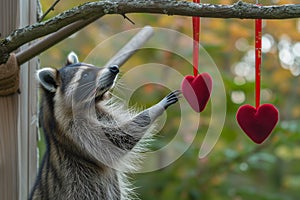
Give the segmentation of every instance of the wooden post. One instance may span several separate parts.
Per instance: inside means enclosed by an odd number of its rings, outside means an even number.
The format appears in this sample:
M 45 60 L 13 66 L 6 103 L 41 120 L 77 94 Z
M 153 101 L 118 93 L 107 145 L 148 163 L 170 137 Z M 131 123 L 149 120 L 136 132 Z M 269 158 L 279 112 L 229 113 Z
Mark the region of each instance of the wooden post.
M 14 94 L 9 96 L 4 97 L 0 97 L 0 178 L 0 199 L 6 200 L 10 199 L 13 200 L 17 200 L 19 195 L 18 187 L 19 187 L 18 180 L 19 182 L 18 173 L 18 105 L 19 99 L 18 94 Z M 18 0 L 2 0 L 0 3 L 0 29 L 1 37 L 5 37 L 12 31 L 17 27 L 18 21 L 17 11 L 18 13 L 19 4 Z
M 35 59 L 21 66 L 20 81 L 20 88 L 21 94 L 15 94 L 8 96 L 0 97 L 0 200 L 23 200 L 28 198 L 28 194 L 33 184 L 36 175 L 37 165 L 36 140 L 37 129 L 36 125 L 37 101 L 37 89 L 34 74 L 37 67 L 37 60 Z M 0 0 L 0 28 L 1 38 L 8 36 L 9 33 L 19 27 L 27 25 L 36 21 L 36 0 Z M 21 48 L 28 48 L 28 45 Z

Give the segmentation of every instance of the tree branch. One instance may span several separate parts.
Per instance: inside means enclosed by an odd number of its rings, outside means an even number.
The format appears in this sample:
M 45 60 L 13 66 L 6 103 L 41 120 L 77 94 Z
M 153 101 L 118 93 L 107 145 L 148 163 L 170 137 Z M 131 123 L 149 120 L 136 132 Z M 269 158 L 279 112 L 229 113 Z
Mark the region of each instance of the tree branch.
M 78 31 L 89 24 L 96 20 L 98 18 L 90 18 L 92 19 L 81 20 L 77 21 L 58 30 L 58 31 L 47 36 L 41 40 L 33 44 L 27 49 L 23 51 L 16 54 L 17 60 L 19 66 L 26 62 L 32 58 L 38 55 L 42 52 L 53 46 L 67 37 Z
M 240 1 L 232 5 L 195 4 L 191 2 L 171 0 L 103 0 L 98 2 L 90 2 L 66 11 L 46 21 L 20 28 L 4 39 L 0 40 L 0 64 L 6 62 L 10 52 L 12 52 L 24 44 L 46 35 L 53 33 L 68 25 L 81 20 L 93 21 L 107 14 L 120 14 L 122 15 L 130 13 L 150 13 L 171 15 L 194 16 L 216 18 L 227 18 L 254 19 L 258 18 L 269 19 L 277 19 L 300 18 L 300 4 L 273 6 L 259 6 L 254 4 L 250 4 Z M 68 37 L 70 35 L 65 35 L 64 38 Z

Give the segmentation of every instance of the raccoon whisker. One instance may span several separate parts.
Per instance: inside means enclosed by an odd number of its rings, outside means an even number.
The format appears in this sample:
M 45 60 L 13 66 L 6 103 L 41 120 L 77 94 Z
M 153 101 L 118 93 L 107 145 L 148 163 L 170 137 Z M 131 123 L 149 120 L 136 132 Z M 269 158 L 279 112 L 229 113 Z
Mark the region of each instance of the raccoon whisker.
M 94 81 L 89 81 L 91 82 L 88 82 L 77 87 L 79 88 L 91 86 L 95 84 Z
M 78 86 L 78 88 L 84 87 L 87 86 L 94 85 L 95 83 L 95 81 L 91 80 L 93 81 L 90 81 L 81 85 Z M 73 82 L 69 83 L 69 86 L 75 85 L 79 83 L 77 82 Z
M 123 101 L 125 100 L 115 94 L 109 91 L 108 91 L 110 95 L 117 99 L 121 101 Z
M 100 83 L 106 83 L 104 84 L 100 84 L 98 88 L 100 88 L 102 90 L 109 90 L 114 84 L 113 80 L 112 82 L 110 78 L 107 78 L 102 80 L 101 79 Z
M 97 94 L 97 89 L 92 89 L 94 90 L 91 90 L 87 96 L 88 97 L 93 98 L 91 97 L 95 98 Z
M 134 90 L 130 88 L 127 87 L 129 86 L 125 86 L 127 85 L 120 80 L 118 80 L 115 85 L 115 88 L 119 89 L 120 87 L 121 91 L 125 90 L 131 92 Z
M 131 91 L 133 90 L 129 88 L 124 85 L 117 83 L 115 86 L 115 88 L 122 90 Z
M 97 92 L 96 88 L 88 88 L 84 90 L 85 91 L 81 93 L 80 96 L 81 97 L 82 97 L 86 99 L 87 98 L 95 97 L 95 96 Z
M 125 83 L 120 82 L 122 81 L 117 81 L 117 85 L 119 85 L 125 88 L 127 88 L 127 85 L 126 87 Z
M 86 88 L 88 89 L 84 90 L 83 91 L 78 97 L 79 100 L 89 99 L 90 98 L 94 96 L 95 96 L 96 92 L 96 89 Z
M 91 81 L 89 82 L 79 86 L 78 87 L 77 89 L 79 89 L 83 91 L 80 95 L 79 98 L 80 99 L 84 99 L 86 97 L 92 97 L 92 93 L 96 94 L 94 93 L 96 93 L 96 89 L 94 87 L 94 81 Z
M 99 82 L 101 83 L 105 83 L 112 82 L 112 83 L 115 81 L 111 79 L 113 78 L 109 76 L 105 76 L 105 77 L 100 78 Z

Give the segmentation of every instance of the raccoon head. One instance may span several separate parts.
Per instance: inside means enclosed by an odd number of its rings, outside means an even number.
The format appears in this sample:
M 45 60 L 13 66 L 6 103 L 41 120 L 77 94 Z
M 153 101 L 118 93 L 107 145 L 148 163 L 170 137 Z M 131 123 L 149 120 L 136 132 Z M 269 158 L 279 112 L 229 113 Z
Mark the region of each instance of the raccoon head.
M 65 66 L 58 70 L 51 68 L 45 68 L 38 70 L 37 74 L 37 78 L 40 84 L 44 90 L 47 94 L 52 94 L 56 101 L 58 101 L 66 106 L 74 106 L 74 102 L 76 104 L 88 103 L 92 101 L 98 102 L 103 99 L 105 95 L 114 85 L 117 76 L 119 72 L 119 66 L 114 65 L 107 67 L 97 67 L 90 64 L 84 63 L 79 62 L 77 55 L 72 51 L 68 56 L 67 61 Z

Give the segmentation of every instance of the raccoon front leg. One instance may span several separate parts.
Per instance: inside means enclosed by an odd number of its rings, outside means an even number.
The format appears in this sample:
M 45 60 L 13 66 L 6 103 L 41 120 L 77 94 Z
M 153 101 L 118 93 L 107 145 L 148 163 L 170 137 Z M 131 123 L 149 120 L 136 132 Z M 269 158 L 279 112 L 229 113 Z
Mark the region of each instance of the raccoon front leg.
M 131 126 L 132 127 L 134 128 L 137 126 L 143 128 L 141 127 L 146 127 L 152 124 L 157 118 L 158 117 L 163 114 L 164 111 L 171 105 L 177 102 L 181 91 L 177 90 L 175 91 L 174 91 L 169 94 L 158 103 L 151 107 L 143 111 L 134 118 L 133 119 L 130 123 L 128 127 L 129 130 Z
M 111 140 L 112 144 L 113 143 L 120 148 L 124 150 L 131 150 L 144 135 L 154 121 L 171 105 L 177 102 L 180 94 L 180 90 L 176 90 L 167 95 L 167 96 L 158 103 L 151 107 L 143 111 L 136 116 L 131 120 L 119 127 L 119 131 L 114 132 L 110 132 L 110 133 L 105 135 Z
M 171 105 L 177 102 L 181 91 L 174 91 L 168 95 L 158 103 L 151 107 L 143 111 L 131 119 L 124 123 L 113 126 L 109 125 L 105 126 L 90 126 L 85 129 L 89 129 L 92 134 L 87 135 L 85 134 L 72 134 L 73 139 L 77 141 L 88 154 L 93 157 L 98 161 L 108 166 L 118 167 L 120 159 L 130 152 L 134 147 L 141 139 L 145 134 L 155 120 L 159 116 Z M 77 128 L 82 130 L 85 125 L 78 122 L 76 124 Z

